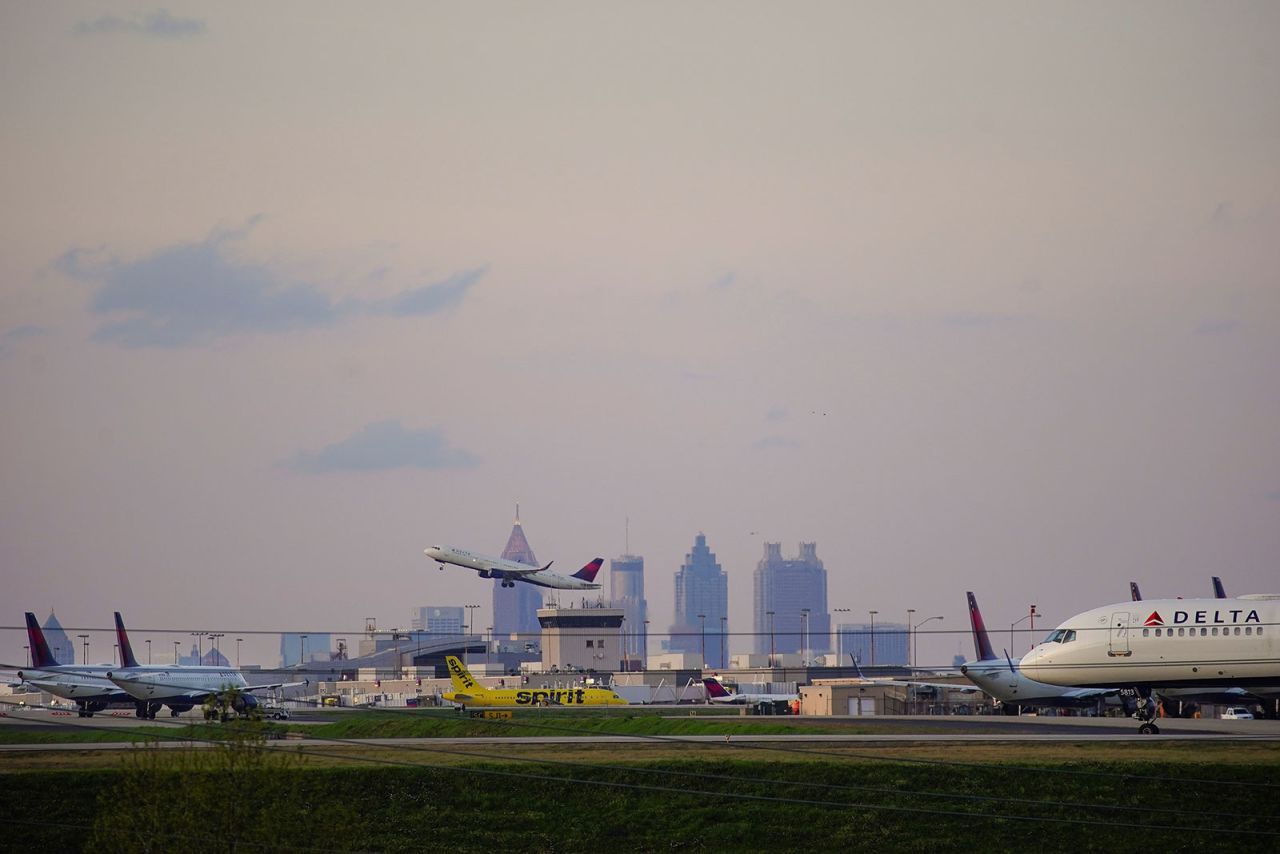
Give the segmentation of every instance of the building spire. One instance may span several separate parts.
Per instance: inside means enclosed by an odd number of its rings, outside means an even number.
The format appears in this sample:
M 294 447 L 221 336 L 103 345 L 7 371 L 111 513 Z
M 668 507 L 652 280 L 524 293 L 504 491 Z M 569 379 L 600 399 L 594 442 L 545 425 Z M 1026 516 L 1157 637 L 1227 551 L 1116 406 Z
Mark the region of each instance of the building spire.
M 515 520 L 514 524 L 518 526 L 521 524 L 520 519 L 519 502 L 518 504 L 518 500 L 515 505 Z

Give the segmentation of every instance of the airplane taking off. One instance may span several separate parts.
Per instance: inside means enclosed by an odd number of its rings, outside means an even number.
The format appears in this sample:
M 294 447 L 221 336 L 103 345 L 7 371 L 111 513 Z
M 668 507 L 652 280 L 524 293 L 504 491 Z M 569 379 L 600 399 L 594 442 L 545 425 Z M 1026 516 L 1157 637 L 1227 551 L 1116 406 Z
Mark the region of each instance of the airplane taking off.
M 1049 684 L 1030 678 L 1019 661 L 1009 658 L 1007 651 L 1003 660 L 996 658 L 973 592 L 967 592 L 970 620 L 977 658 L 962 665 L 959 670 L 972 682 L 988 694 L 1000 701 L 1002 710 L 1008 715 L 1016 715 L 1021 707 L 1045 707 L 1096 708 L 1099 702 L 1116 691 L 1091 688 Z
M 732 693 L 713 675 L 702 680 L 706 689 L 708 698 L 713 703 L 738 704 L 755 704 L 764 702 L 785 701 L 789 702 L 798 699 L 798 692 L 788 694 L 784 693 L 752 692 L 739 690 Z
M 120 613 L 115 611 L 115 624 L 122 666 L 106 673 L 106 677 L 136 700 L 136 717 L 154 719 L 161 705 L 167 705 L 175 717 L 221 692 L 232 690 L 240 692 L 233 702 L 235 712 L 246 712 L 258 706 L 258 699 L 250 692 L 300 685 L 304 682 L 249 685 L 239 670 L 205 665 L 140 665 L 134 656 Z
M 442 694 L 444 700 L 463 706 L 561 706 L 628 705 L 627 701 L 611 689 L 595 687 L 577 688 L 485 688 L 474 679 L 461 660 L 454 656 L 446 656 L 447 667 L 455 690 Z
M 599 589 L 601 585 L 593 582 L 603 563 L 603 558 L 597 557 L 570 576 L 564 576 L 550 571 L 551 562 L 542 567 L 533 566 L 509 560 L 484 556 L 460 549 L 437 545 L 425 549 L 424 553 L 439 564 L 442 571 L 446 563 L 474 570 L 483 578 L 495 578 L 500 580 L 503 587 L 514 587 L 515 582 L 519 581 L 547 588 L 573 590 Z
M 61 665 L 53 655 L 34 613 L 26 611 L 25 616 L 33 665 L 17 672 L 17 679 L 55 696 L 74 701 L 78 707 L 78 717 L 89 717 L 113 704 L 132 704 L 132 698 L 108 679 L 106 674 L 114 669 L 114 665 Z
M 1136 716 L 1143 734 L 1159 732 L 1153 721 L 1157 709 L 1149 697 L 1153 689 L 1226 687 L 1273 686 L 1280 683 L 1280 596 L 1251 595 L 1233 598 L 1144 600 L 1139 608 L 1133 601 L 1107 605 L 1070 617 L 1022 659 L 1022 669 L 1033 678 L 1050 684 L 1116 688 L 1138 697 Z

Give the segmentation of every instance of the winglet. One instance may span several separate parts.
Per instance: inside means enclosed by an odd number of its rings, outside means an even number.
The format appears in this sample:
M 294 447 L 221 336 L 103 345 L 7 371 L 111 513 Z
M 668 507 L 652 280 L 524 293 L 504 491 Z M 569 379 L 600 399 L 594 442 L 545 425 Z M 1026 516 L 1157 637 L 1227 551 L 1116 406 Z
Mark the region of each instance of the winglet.
M 1141 601 L 1142 598 L 1137 581 L 1130 581 L 1131 601 Z
M 25 612 L 33 668 L 42 668 L 60 665 L 55 658 L 50 650 L 46 639 L 33 612 Z
M 135 668 L 139 666 L 137 661 L 134 656 L 123 622 L 120 612 L 114 611 L 115 623 L 122 668 Z
M 600 569 L 603 563 L 603 558 L 597 557 L 585 565 L 578 571 L 573 573 L 572 577 L 589 583 L 593 583 L 596 575 Z
M 1212 580 L 1215 598 L 1219 599 L 1223 599 L 1227 598 L 1221 578 L 1213 575 Z
M 1016 669 L 1012 662 L 1007 649 L 1003 650 L 1005 658 L 1011 673 L 1017 673 Z
M 732 696 L 716 677 L 704 677 L 703 682 L 709 697 L 714 698 L 724 698 Z
M 975 647 L 975 653 L 980 661 L 997 660 L 992 647 L 974 594 L 970 590 L 967 594 L 971 624 Z

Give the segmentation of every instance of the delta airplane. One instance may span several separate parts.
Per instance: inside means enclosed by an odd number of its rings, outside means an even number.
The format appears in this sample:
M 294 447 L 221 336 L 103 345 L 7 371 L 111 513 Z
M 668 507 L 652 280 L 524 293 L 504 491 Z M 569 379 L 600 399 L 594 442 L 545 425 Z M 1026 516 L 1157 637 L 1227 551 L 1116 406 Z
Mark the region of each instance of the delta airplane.
M 967 592 L 968 604 L 973 637 L 977 658 L 962 665 L 959 670 L 973 683 L 1000 702 L 1005 715 L 1017 715 L 1020 707 L 1045 707 L 1096 708 L 1105 697 L 1116 692 L 1111 690 L 1048 684 L 1028 677 L 1025 666 L 1020 666 L 1019 660 L 1010 659 L 1006 650 L 1003 661 L 995 655 L 973 592 Z
M 205 665 L 140 665 L 134 656 L 120 613 L 115 611 L 115 623 L 122 666 L 106 673 L 106 677 L 137 701 L 137 717 L 153 719 L 162 705 L 167 705 L 175 717 L 223 691 L 232 690 L 240 692 L 233 704 L 235 712 L 245 712 L 258 706 L 258 699 L 250 692 L 300 685 L 305 683 L 277 683 L 249 686 L 239 670 Z
M 1280 595 L 1250 595 L 1233 598 L 1143 600 L 1140 606 L 1131 601 L 1103 606 L 1069 618 L 1022 659 L 1022 670 L 1034 679 L 1051 684 L 1115 688 L 1138 699 L 1135 715 L 1141 723 L 1140 733 L 1157 733 L 1155 703 L 1150 700 L 1153 688 L 1206 688 L 1220 686 L 1280 685 Z
M 732 693 L 713 675 L 702 679 L 706 689 L 708 698 L 713 703 L 738 704 L 755 704 L 765 702 L 784 701 L 789 702 L 798 699 L 798 693 L 778 693 L 756 692 L 738 690 Z
M 593 582 L 603 562 L 602 558 L 596 558 L 568 577 L 550 571 L 551 562 L 542 567 L 532 566 L 509 560 L 484 556 L 460 549 L 437 545 L 425 549 L 424 553 L 439 564 L 441 571 L 447 563 L 477 571 L 480 577 L 500 579 L 502 587 L 514 587 L 515 582 L 519 581 L 547 588 L 574 590 L 600 589 L 601 585 Z
M 463 706 L 543 706 L 554 705 L 573 706 L 596 705 L 628 705 L 627 701 L 611 689 L 596 687 L 574 688 L 541 688 L 537 689 L 515 688 L 485 688 L 476 681 L 462 662 L 456 656 L 445 656 L 454 690 L 441 695 L 445 700 Z
M 25 615 L 33 666 L 17 671 L 18 680 L 55 696 L 74 701 L 78 707 L 78 717 L 89 717 L 113 704 L 131 704 L 134 700 L 108 679 L 106 674 L 114 669 L 114 665 L 61 665 L 54 657 L 34 613 L 26 611 Z

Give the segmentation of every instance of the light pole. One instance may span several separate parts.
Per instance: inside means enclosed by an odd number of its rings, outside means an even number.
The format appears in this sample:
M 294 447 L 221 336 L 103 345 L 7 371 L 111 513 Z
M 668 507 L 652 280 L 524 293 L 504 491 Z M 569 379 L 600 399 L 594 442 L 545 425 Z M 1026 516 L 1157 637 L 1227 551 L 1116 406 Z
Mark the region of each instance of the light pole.
M 1010 649 L 1014 649 L 1014 628 L 1026 620 L 1030 619 L 1032 632 L 1034 631 L 1034 618 L 1037 614 L 1036 608 L 1036 604 L 1030 604 L 1029 613 L 1011 624 L 1010 629 Z M 1034 633 L 1033 640 L 1032 646 L 1034 646 Z
M 148 664 L 149 666 L 152 662 L 151 652 L 152 648 L 152 643 L 151 639 L 146 639 L 146 643 L 148 652 Z
M 466 638 L 466 629 L 469 627 L 474 633 L 474 610 L 480 607 L 478 604 L 468 604 L 463 607 L 468 610 L 468 622 L 464 629 L 464 663 L 469 664 L 469 644 Z
M 800 612 L 802 621 L 802 664 L 807 667 L 809 662 L 808 625 L 808 621 L 810 610 L 809 608 L 802 608 Z
M 650 620 L 647 619 L 643 621 L 643 627 L 642 648 L 641 652 L 642 658 L 641 669 L 642 671 L 647 668 L 647 637 Z
M 77 636 L 83 640 L 83 655 L 82 664 L 88 664 L 88 658 L 87 651 L 89 634 L 80 634 Z
M 700 621 L 700 634 L 701 642 L 700 665 L 700 669 L 706 668 L 705 639 L 705 621 L 706 615 L 702 613 L 697 615 Z
M 486 668 L 488 668 L 490 661 L 490 655 L 492 648 L 492 636 L 493 626 L 487 627 L 486 656 Z
M 836 653 L 837 657 L 837 665 L 839 665 L 844 651 L 844 639 L 839 629 L 838 620 L 840 618 L 835 618 L 832 622 L 833 635 L 832 642 L 832 646 Z M 832 614 L 849 613 L 851 609 L 847 608 L 836 608 L 832 610 Z
M 179 659 L 179 651 L 180 641 L 176 640 L 172 642 L 175 648 L 175 656 L 174 660 L 175 666 L 178 665 Z
M 914 618 L 915 608 L 907 608 L 907 622 L 908 638 L 907 663 L 909 667 L 912 666 L 913 631 L 912 629 Z
M 238 671 L 240 668 L 240 645 L 243 639 L 244 638 L 238 637 L 236 639 L 236 667 Z
M 933 620 L 943 620 L 944 616 L 939 615 L 935 616 L 931 616 L 920 622 L 915 624 L 912 628 L 913 633 L 921 626 Z M 911 667 L 914 668 L 916 664 L 915 649 L 913 646 L 911 662 Z M 915 646 L 918 646 L 918 639 L 917 642 Z
M 874 618 L 878 611 L 876 610 L 869 610 L 870 620 L 870 644 L 871 666 L 874 667 L 876 663 L 875 630 Z
M 303 668 L 306 660 L 306 643 L 308 638 L 308 634 L 301 634 L 300 639 L 300 654 L 299 665 L 300 669 Z
M 197 637 L 198 643 L 198 648 L 197 665 L 203 664 L 203 657 L 202 640 L 206 632 L 200 631 L 192 631 L 190 635 Z
M 226 635 L 224 633 L 218 632 L 216 633 L 210 633 L 211 641 L 211 648 L 213 655 L 214 663 L 217 664 L 221 654 L 217 650 L 217 639 Z
M 721 624 L 720 631 L 721 648 L 720 663 L 720 667 L 724 668 L 728 668 L 727 649 L 726 651 L 727 641 L 727 615 L 721 615 L 719 619 Z
M 769 619 L 770 646 L 769 667 L 774 668 L 775 648 L 774 621 L 775 612 L 770 610 L 766 612 Z

